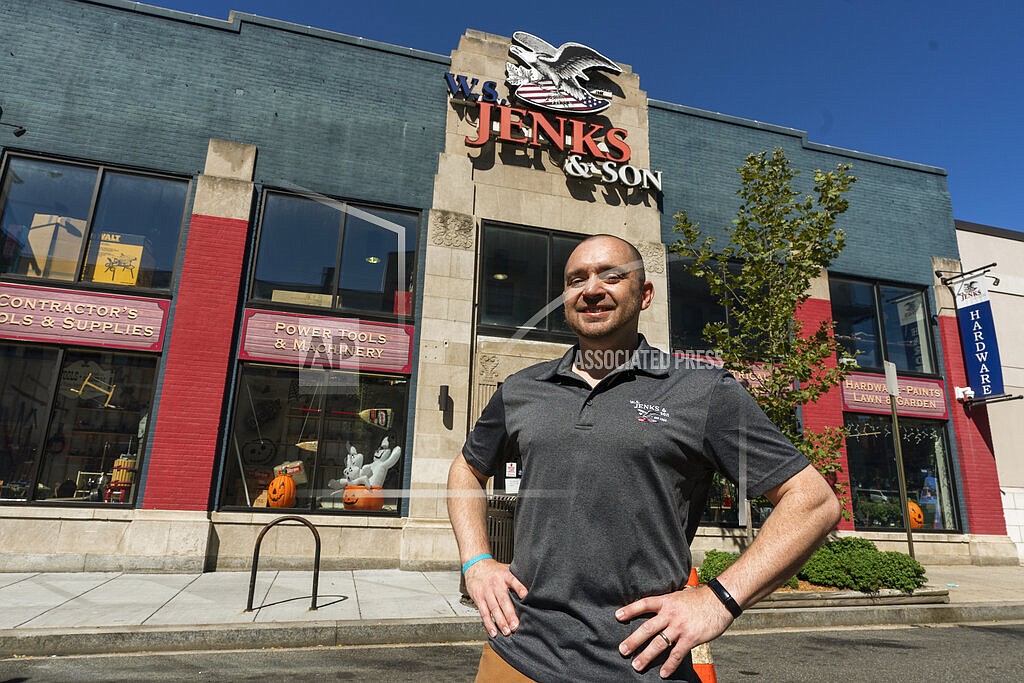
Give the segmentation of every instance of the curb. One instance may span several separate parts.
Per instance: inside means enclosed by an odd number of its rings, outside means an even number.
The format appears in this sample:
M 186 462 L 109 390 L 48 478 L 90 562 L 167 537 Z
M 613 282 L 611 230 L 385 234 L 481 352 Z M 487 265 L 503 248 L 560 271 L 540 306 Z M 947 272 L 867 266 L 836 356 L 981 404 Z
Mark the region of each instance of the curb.
M 945 624 L 1024 620 L 1024 602 L 1012 603 L 993 602 L 983 603 L 899 605 L 883 607 L 863 606 L 837 607 L 828 609 L 814 608 L 768 609 L 746 611 L 735 621 L 726 634 L 762 630 L 793 629 L 831 629 L 844 627 L 929 624 Z
M 301 622 L 183 626 L 138 626 L 117 628 L 29 629 L 0 630 L 0 657 L 102 654 L 211 650 L 352 646 L 476 642 L 486 640 L 481 623 L 477 617 L 446 617 L 434 619 L 359 620 L 311 623 Z M 725 634 L 784 629 L 828 629 L 861 626 L 970 623 L 1000 621 L 1024 621 L 1024 602 L 1014 603 L 990 603 L 907 605 L 884 607 L 861 606 L 832 608 L 753 609 L 744 613 Z
M 482 641 L 487 638 L 478 617 L 449 617 L 433 619 L 397 619 L 308 622 L 279 622 L 263 624 L 237 624 L 182 626 L 135 626 L 114 628 L 36 629 L 0 630 L 0 657 L 21 656 L 102 654 L 204 650 L 239 650 L 325 646 L 395 645 L 427 642 L 444 643 Z

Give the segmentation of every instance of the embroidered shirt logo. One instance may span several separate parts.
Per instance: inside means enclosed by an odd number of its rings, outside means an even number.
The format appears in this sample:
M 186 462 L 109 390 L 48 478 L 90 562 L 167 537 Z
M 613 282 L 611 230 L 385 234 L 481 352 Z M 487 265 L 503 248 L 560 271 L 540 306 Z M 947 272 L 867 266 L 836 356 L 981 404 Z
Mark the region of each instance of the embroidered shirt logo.
M 638 418 L 638 422 L 651 423 L 666 422 L 670 416 L 667 410 L 660 406 L 653 404 L 644 403 L 636 400 L 630 400 L 630 404 L 637 410 Z

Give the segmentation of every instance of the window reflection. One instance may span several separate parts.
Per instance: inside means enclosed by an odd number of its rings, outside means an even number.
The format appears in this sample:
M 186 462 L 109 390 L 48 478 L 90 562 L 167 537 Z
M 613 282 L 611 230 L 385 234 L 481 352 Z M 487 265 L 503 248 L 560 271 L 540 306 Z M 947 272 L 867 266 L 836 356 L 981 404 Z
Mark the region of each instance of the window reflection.
M 520 229 L 486 225 L 483 234 L 481 278 L 481 301 L 478 318 L 481 324 L 517 328 L 531 321 L 550 306 L 549 312 L 531 325 L 534 330 L 568 332 L 560 299 L 564 286 L 564 266 L 573 249 L 582 241 L 582 237 L 555 235 L 545 231 Z
M 170 288 L 189 183 L 182 180 L 118 172 L 103 168 L 68 164 L 36 159 L 12 157 L 4 175 L 2 195 L 3 216 L 0 220 L 0 272 L 47 280 L 95 282 L 110 285 L 136 286 L 163 289 Z M 100 191 L 93 210 L 98 182 Z
M 873 368 L 882 368 L 882 362 L 880 338 L 873 284 L 848 280 L 835 277 L 829 277 L 832 311 L 836 326 L 835 331 L 836 337 L 850 355 L 854 355 L 857 363 L 860 367 Z
M 94 219 L 87 260 L 83 272 L 83 279 L 88 281 L 149 287 L 164 289 L 170 288 L 188 183 L 166 179 L 109 172 L 104 175 Z
M 411 246 L 416 236 L 416 219 L 413 215 L 381 210 L 358 210 L 349 212 L 345 222 L 339 285 L 339 307 L 400 313 L 408 306 L 402 295 L 411 290 L 414 253 Z
M 710 322 L 727 322 L 727 311 L 712 296 L 706 280 L 693 276 L 687 268 L 693 260 L 671 254 L 668 266 L 671 349 L 675 351 L 708 349 L 710 345 L 703 335 L 704 326 Z
M 489 226 L 485 228 L 483 263 L 481 275 L 481 323 L 514 327 L 524 324 L 548 304 L 549 265 L 547 261 L 547 237 L 543 234 Z
M 339 210 L 330 205 L 294 196 L 272 193 L 266 196 L 260 233 L 253 296 L 278 302 L 330 307 L 333 302 L 338 246 L 343 215 Z
M 411 303 L 418 216 L 412 213 L 320 201 L 279 193 L 269 193 L 265 196 L 252 294 L 253 298 L 288 304 L 407 315 L 411 314 Z
M 923 289 L 871 283 L 830 276 L 830 292 L 833 316 L 836 323 L 836 337 L 849 354 L 856 354 L 855 359 L 859 367 L 881 370 L 884 360 L 892 361 L 900 372 L 934 373 L 936 369 L 932 357 L 928 309 Z
M 564 267 L 571 253 L 579 243 L 580 239 L 576 237 L 568 237 L 554 236 L 551 240 L 551 251 L 550 280 L 548 292 L 549 296 L 549 301 L 560 294 L 564 289 Z M 571 331 L 566 322 L 563 308 L 556 308 L 547 317 L 548 327 L 553 331 L 570 333 Z
M 0 264 L 4 273 L 58 280 L 71 280 L 75 278 L 96 181 L 96 169 L 32 159 L 12 158 L 4 178 L 3 193 L 2 237 L 0 241 Z
M 913 372 L 925 372 L 930 373 L 934 371 L 929 344 L 927 309 L 922 291 L 892 286 L 880 286 L 879 291 L 881 298 L 883 319 L 885 326 L 886 352 L 887 359 L 895 363 L 898 369 Z

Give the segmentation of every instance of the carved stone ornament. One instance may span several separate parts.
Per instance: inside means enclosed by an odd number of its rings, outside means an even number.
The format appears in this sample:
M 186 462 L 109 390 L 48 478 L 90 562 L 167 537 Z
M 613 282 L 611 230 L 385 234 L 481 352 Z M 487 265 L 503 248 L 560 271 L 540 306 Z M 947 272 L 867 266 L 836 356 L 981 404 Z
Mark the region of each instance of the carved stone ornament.
M 479 377 L 480 381 L 496 381 L 498 378 L 498 367 L 500 363 L 498 356 L 490 354 L 483 354 L 478 357 Z
M 646 270 L 655 273 L 663 273 L 665 270 L 665 248 L 663 244 L 659 242 L 640 242 L 637 247 L 643 259 Z
M 431 210 L 431 243 L 435 245 L 470 250 L 474 248 L 474 225 L 473 218 L 469 215 L 443 210 Z

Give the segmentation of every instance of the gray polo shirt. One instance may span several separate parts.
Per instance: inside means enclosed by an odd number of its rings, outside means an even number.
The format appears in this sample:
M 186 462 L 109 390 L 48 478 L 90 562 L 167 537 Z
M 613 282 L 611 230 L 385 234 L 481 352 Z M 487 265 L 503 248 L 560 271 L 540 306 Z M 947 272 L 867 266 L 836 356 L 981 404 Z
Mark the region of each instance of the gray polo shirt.
M 595 681 L 658 680 L 659 659 L 642 674 L 636 673 L 616 648 L 643 620 L 622 624 L 615 619 L 614 610 L 643 597 L 668 593 L 684 586 L 692 563 L 689 548 L 705 504 L 712 473 L 717 470 L 734 482 L 745 481 L 748 496 L 756 497 L 782 483 L 809 463 L 770 422 L 746 391 L 726 372 L 716 368 L 691 369 L 680 360 L 650 347 L 643 338 L 631 359 L 592 388 L 571 369 L 577 346 L 559 360 L 538 364 L 509 377 L 491 399 L 462 448 L 467 462 L 482 474 L 493 475 L 504 462 L 521 459 L 523 475 L 516 511 L 514 557 L 510 570 L 530 591 L 522 602 L 513 594 L 521 624 L 515 634 L 490 639 L 493 649 L 513 666 L 535 681 Z M 690 680 L 693 675 L 688 659 L 672 680 Z

